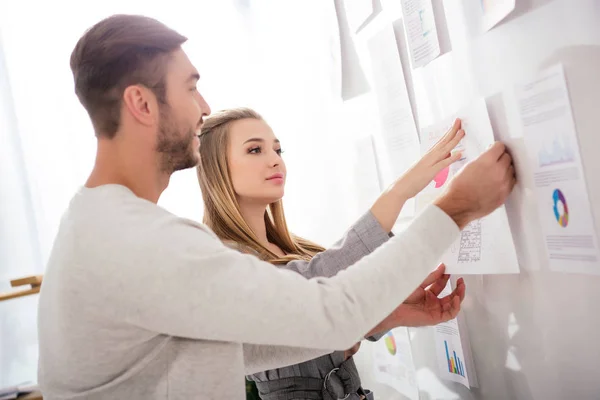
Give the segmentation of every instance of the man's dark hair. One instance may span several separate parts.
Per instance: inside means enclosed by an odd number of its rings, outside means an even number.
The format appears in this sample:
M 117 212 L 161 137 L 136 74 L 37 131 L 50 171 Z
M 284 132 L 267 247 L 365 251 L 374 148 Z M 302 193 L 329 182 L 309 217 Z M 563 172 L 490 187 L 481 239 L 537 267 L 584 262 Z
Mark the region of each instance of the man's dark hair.
M 136 15 L 114 15 L 101 21 L 92 27 L 80 38 L 71 55 L 70 66 L 74 76 L 75 92 L 89 115 L 97 135 L 113 138 L 120 125 L 120 112 L 124 90 L 129 86 L 139 84 L 151 89 L 160 103 L 166 104 L 166 92 L 165 79 L 167 63 L 170 54 L 177 49 L 188 39 L 155 19 Z

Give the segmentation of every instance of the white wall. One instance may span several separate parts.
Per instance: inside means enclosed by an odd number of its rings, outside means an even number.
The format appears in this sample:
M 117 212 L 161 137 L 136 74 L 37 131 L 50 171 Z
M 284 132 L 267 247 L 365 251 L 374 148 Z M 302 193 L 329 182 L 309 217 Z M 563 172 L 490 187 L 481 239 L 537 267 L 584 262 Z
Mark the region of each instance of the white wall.
M 501 399 L 595 399 L 600 397 L 600 381 L 596 378 L 600 365 L 600 345 L 596 338 L 600 320 L 596 305 L 600 298 L 600 277 L 552 272 L 548 268 L 533 193 L 533 179 L 527 175 L 524 141 L 514 137 L 505 110 L 503 92 L 510 91 L 513 85 L 545 67 L 561 62 L 565 68 L 596 227 L 600 231 L 600 180 L 594 175 L 600 164 L 597 154 L 600 147 L 598 103 L 600 96 L 600 2 L 592 0 L 517 1 L 517 10 L 503 23 L 483 36 L 473 37 L 470 22 L 463 19 L 463 9 L 469 2 L 443 2 L 448 28 L 439 32 L 441 39 L 449 40 L 453 51 L 445 54 L 423 69 L 412 72 L 419 125 L 426 126 L 479 96 L 485 97 L 496 138 L 507 143 L 515 160 L 520 181 L 507 206 L 521 267 L 520 275 L 504 276 L 466 276 L 467 296 L 463 308 L 473 351 L 479 387 L 469 391 L 460 385 L 435 379 L 436 364 L 432 328 L 410 329 L 422 398 Z M 374 382 L 368 342 L 358 356 L 363 383 L 384 399 L 404 398 L 390 388 Z M 354 38 L 358 43 L 393 17 L 381 15 Z M 401 43 L 399 52 L 406 53 L 406 48 Z M 442 2 L 434 1 L 438 8 Z

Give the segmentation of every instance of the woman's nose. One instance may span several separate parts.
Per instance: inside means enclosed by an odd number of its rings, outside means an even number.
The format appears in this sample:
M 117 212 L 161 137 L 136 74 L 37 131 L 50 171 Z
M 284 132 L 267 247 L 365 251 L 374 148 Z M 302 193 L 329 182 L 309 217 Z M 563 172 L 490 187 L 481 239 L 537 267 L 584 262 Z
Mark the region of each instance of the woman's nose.
M 275 151 L 274 150 L 271 156 L 270 163 L 273 167 L 280 165 L 280 158 L 279 154 Z

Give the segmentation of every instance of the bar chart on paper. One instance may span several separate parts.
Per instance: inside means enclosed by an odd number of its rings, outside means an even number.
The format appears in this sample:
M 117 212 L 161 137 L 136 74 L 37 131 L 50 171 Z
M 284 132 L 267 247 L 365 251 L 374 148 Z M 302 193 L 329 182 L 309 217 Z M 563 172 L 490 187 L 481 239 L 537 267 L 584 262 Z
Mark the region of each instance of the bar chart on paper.
M 462 384 L 467 387 L 470 387 L 469 376 L 466 365 L 465 355 L 462 344 L 457 320 L 455 319 L 435 326 L 435 330 L 439 377 Z
M 434 332 L 436 347 L 436 356 L 438 363 L 438 371 L 441 378 L 459 383 L 470 388 L 469 373 L 467 369 L 467 365 L 472 365 L 472 359 L 466 360 L 465 357 L 469 357 L 470 352 L 466 353 L 464 350 L 457 318 L 439 324 L 434 327 Z M 450 281 L 439 295 L 450 294 L 452 290 Z M 468 342 L 464 345 L 468 345 Z
M 464 365 L 460 358 L 457 355 L 455 351 L 449 349 L 448 341 L 444 340 L 444 343 L 446 352 L 446 356 L 448 364 L 448 369 L 450 373 L 456 374 L 465 377 L 464 369 Z

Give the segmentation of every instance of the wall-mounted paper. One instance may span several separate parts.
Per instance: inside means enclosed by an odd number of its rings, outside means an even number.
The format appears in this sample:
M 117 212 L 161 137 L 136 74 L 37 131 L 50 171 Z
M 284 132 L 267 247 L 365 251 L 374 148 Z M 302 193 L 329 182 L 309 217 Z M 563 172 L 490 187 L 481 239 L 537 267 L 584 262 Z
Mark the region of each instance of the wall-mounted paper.
M 516 88 L 525 142 L 531 167 L 534 175 L 535 189 L 538 202 L 538 209 L 551 269 L 559 271 L 600 274 L 600 255 L 580 154 L 564 73 L 562 65 L 558 65 L 542 72 L 533 80 Z
M 376 96 L 380 122 L 380 135 L 385 148 L 386 163 L 382 162 L 381 165 L 388 165 L 388 171 L 382 171 L 385 187 L 399 177 L 412 165 L 419 159 L 420 149 L 418 134 L 415 123 L 404 77 L 403 70 L 392 25 L 389 25 L 369 39 L 367 44 L 372 66 L 372 72 L 373 88 Z M 401 215 L 406 216 L 414 216 L 414 202 L 406 202 Z
M 440 55 L 440 47 L 437 34 L 437 30 L 431 0 L 402 0 L 403 20 L 412 64 L 413 68 L 418 68 L 427 64 Z
M 373 12 L 373 4 L 371 0 L 344 0 L 344 6 L 346 11 L 346 15 L 352 32 L 356 32 L 357 30 L 366 20 Z
M 411 400 L 419 400 L 419 395 L 416 374 L 411 348 L 409 333 L 407 328 L 397 328 L 390 331 L 376 343 L 373 351 L 374 369 L 374 375 L 376 380 L 393 388 Z
M 360 215 L 370 208 L 380 195 L 382 191 L 375 151 L 373 136 L 366 136 L 357 140 L 354 147 L 354 157 L 353 180 L 352 184 L 356 189 L 356 193 L 354 197 L 354 202 L 356 206 L 356 210 Z
M 460 237 L 443 256 L 442 260 L 446 265 L 448 274 L 494 274 L 519 273 L 519 266 L 506 211 L 504 205 L 484 218 L 472 222 L 463 229 Z M 441 193 L 454 175 L 469 161 L 474 159 L 495 142 L 484 99 L 480 99 L 456 114 L 433 126 L 425 128 L 421 131 L 421 153 L 425 153 L 436 143 L 451 126 L 455 118 L 461 118 L 466 135 L 456 149 L 463 151 L 463 158 L 448 168 L 440 172 L 429 185 L 417 198 L 417 210 L 421 210 Z
M 482 31 L 488 31 L 502 20 L 515 9 L 515 0 L 479 0 L 480 2 L 482 13 Z
M 436 353 L 438 363 L 439 375 L 442 379 L 445 379 L 460 383 L 467 387 L 470 387 L 469 380 L 469 375 L 467 371 L 467 363 L 471 364 L 471 361 L 467 362 L 460 335 L 459 325 L 457 319 L 453 319 L 447 322 L 439 324 L 434 327 L 435 331 Z M 446 287 L 439 296 L 444 296 L 451 293 L 451 284 L 449 281 Z

